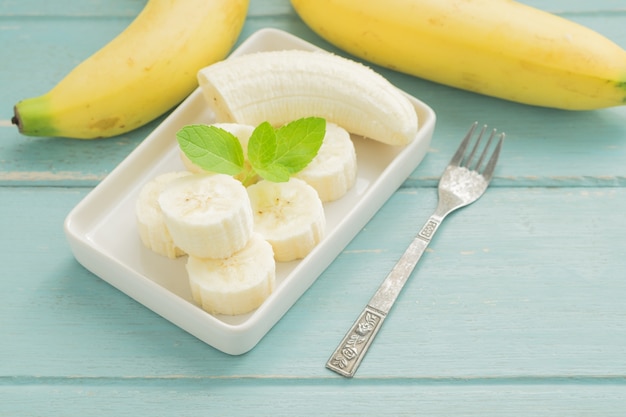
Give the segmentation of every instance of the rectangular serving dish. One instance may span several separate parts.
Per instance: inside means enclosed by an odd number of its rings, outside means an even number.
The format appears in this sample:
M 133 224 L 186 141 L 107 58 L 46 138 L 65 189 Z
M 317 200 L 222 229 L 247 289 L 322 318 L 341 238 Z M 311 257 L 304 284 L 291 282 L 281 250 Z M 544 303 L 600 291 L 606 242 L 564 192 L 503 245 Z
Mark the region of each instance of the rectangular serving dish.
M 353 137 L 357 155 L 358 171 L 356 185 L 340 200 L 325 204 L 327 230 L 324 240 L 303 260 L 277 264 L 276 290 L 258 309 L 248 314 L 235 316 L 214 316 L 204 311 L 193 302 L 184 269 L 185 258 L 173 260 L 155 254 L 143 247 L 136 228 L 134 206 L 140 187 L 160 173 L 184 169 L 179 156 L 175 133 L 186 124 L 215 122 L 212 112 L 198 88 L 183 102 L 123 161 L 70 212 L 64 223 L 65 234 L 75 257 L 85 268 L 150 309 L 216 349 L 232 355 L 242 354 L 252 349 L 310 286 L 420 163 L 426 154 L 435 127 L 435 114 L 426 104 L 409 96 L 418 116 L 420 126 L 416 138 L 406 147 L 393 147 L 359 137 Z M 285 32 L 274 29 L 262 29 L 250 36 L 231 56 L 261 51 L 288 49 L 320 50 L 313 45 Z

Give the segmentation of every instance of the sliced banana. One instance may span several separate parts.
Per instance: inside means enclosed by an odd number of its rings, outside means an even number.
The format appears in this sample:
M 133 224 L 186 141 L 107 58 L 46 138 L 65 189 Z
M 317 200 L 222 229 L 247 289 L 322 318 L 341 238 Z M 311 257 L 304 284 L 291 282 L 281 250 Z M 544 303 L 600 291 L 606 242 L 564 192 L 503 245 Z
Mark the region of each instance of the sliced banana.
M 135 206 L 135 210 L 138 232 L 143 245 L 149 249 L 159 254 L 173 259 L 186 254 L 182 250 L 175 245 L 165 223 L 163 214 L 158 202 L 158 198 L 161 192 L 171 181 L 184 176 L 190 175 L 190 173 L 185 171 L 178 171 L 161 174 L 144 185 L 140 191 Z
M 245 188 L 241 182 L 228 175 L 222 174 L 193 174 L 172 180 L 159 195 L 158 202 L 164 215 L 165 223 L 175 244 L 189 255 L 204 258 L 226 258 L 240 250 L 247 244 L 253 229 L 253 219 L 250 202 Z
M 261 234 L 271 245 L 277 262 L 285 262 L 303 258 L 321 241 L 325 232 L 325 215 L 322 203 L 315 189 L 302 180 L 293 177 L 287 182 L 278 183 L 262 180 L 247 188 L 254 216 L 254 225 L 255 231 Z
M 275 263 L 271 245 L 258 234 L 253 232 L 246 246 L 241 250 L 226 259 L 205 259 L 189 256 L 186 266 L 193 298 L 204 310 L 212 314 L 238 315 L 247 313 L 259 307 L 272 292 L 275 284 Z
M 304 117 L 317 116 L 344 127 L 350 132 L 393 145 L 405 145 L 415 138 L 418 127 L 418 120 L 414 107 L 405 95 L 382 76 L 366 66 L 351 60 L 329 53 L 294 50 L 253 53 L 227 59 L 204 68 L 198 72 L 198 79 L 204 95 L 220 122 L 236 122 L 257 125 L 265 121 L 277 126 Z
M 240 123 L 214 123 L 213 126 L 223 129 L 232 134 L 239 139 L 243 149 L 245 159 L 244 164 L 249 164 L 247 157 L 247 147 L 250 136 L 254 130 L 254 126 Z M 191 161 L 184 152 L 180 149 L 180 157 L 186 169 L 194 173 L 206 173 L 206 171 Z M 244 178 L 238 175 L 234 177 L 242 181 Z
M 329 202 L 341 198 L 354 185 L 357 174 L 357 159 L 354 145 L 347 130 L 333 123 L 327 123 L 325 136 L 322 145 L 314 159 L 303 169 L 294 176 L 303 180 L 316 190 L 322 202 Z

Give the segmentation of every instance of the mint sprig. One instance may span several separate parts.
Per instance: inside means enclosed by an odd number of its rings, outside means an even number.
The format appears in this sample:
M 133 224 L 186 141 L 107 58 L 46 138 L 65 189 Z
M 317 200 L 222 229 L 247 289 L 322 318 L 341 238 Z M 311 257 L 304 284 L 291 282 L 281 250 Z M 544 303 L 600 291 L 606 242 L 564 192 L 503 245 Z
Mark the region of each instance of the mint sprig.
M 214 171 L 230 175 L 235 175 L 240 172 L 244 164 L 244 159 L 243 150 L 239 140 L 230 133 L 223 129 L 214 126 L 210 127 L 205 125 L 189 125 L 180 130 L 177 134 L 177 138 L 181 149 L 187 157 L 200 167 L 212 167 L 211 171 Z
M 249 165 L 245 164 L 243 150 L 238 138 L 225 130 L 211 125 L 188 125 L 179 130 L 176 135 L 180 148 L 190 160 L 204 170 L 231 175 L 241 175 L 246 186 L 246 181 L 258 175 L 267 180 L 275 182 L 285 182 L 294 174 L 305 168 L 317 154 L 324 138 L 326 127 L 326 120 L 318 117 L 309 117 L 296 120 L 277 129 L 265 121 L 255 128 L 248 142 L 248 157 Z

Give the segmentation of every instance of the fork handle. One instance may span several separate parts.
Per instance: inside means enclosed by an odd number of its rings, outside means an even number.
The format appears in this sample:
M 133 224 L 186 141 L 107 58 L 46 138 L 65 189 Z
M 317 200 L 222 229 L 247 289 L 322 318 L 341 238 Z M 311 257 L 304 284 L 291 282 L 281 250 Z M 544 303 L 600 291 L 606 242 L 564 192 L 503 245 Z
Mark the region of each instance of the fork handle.
M 442 221 L 442 217 L 433 214 L 427 221 L 381 284 L 366 306 L 326 363 L 327 368 L 345 377 L 352 378 L 398 296 Z

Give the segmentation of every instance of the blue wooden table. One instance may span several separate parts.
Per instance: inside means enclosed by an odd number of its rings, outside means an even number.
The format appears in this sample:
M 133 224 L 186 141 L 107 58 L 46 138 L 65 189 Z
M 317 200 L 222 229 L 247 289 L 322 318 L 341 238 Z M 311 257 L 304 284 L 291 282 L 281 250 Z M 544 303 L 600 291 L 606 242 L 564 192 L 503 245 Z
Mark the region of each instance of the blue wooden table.
M 438 115 L 435 134 L 425 160 L 321 276 L 253 350 L 241 356 L 229 356 L 205 344 L 94 276 L 75 261 L 61 227 L 69 211 L 134 149 L 162 119 L 121 137 L 95 141 L 22 137 L 10 123 L 13 103 L 46 92 L 69 70 L 121 31 L 143 7 L 145 0 L 81 1 L 6 0 L 0 3 L 0 389 L 0 416 L 229 416 L 252 415 L 291 416 L 365 415 L 562 416 L 624 416 L 626 401 L 626 107 L 586 112 L 567 112 L 530 107 L 484 97 L 381 69 L 392 82 L 429 104 Z M 466 129 L 475 119 L 507 132 L 507 140 L 491 188 L 480 201 L 448 218 L 414 273 L 354 379 L 345 379 L 323 368 L 332 350 L 435 206 L 437 179 Z M 611 0 L 525 0 L 529 4 L 585 24 L 626 48 L 626 2 Z M 260 28 L 273 27 L 285 30 L 326 49 L 335 50 L 305 27 L 285 0 L 253 0 L 239 43 Z

